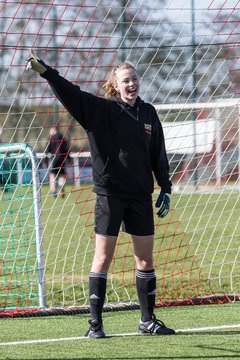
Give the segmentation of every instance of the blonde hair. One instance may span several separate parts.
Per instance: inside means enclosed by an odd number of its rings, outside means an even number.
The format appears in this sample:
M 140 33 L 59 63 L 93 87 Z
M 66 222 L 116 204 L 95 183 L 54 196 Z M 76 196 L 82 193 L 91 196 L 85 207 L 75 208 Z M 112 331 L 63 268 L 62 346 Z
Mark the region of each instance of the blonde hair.
M 132 69 L 136 70 L 136 67 L 130 62 L 124 61 L 126 62 L 121 63 L 113 68 L 112 70 L 109 78 L 103 86 L 106 92 L 105 95 L 105 97 L 119 96 L 119 92 L 115 89 L 116 77 L 116 72 L 119 70 L 128 69 Z

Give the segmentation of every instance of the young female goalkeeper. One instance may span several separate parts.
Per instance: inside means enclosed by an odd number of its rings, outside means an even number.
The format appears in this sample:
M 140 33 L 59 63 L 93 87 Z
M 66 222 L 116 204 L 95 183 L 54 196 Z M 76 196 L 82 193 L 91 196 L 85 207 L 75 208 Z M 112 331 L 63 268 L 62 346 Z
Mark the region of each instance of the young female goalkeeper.
M 156 277 L 153 265 L 154 224 L 153 216 L 152 195 L 154 188 L 153 173 L 161 189 L 156 205 L 159 209 L 157 215 L 162 218 L 168 214 L 170 204 L 171 184 L 169 177 L 169 166 L 166 154 L 163 131 L 154 107 L 142 100 L 139 96 L 139 76 L 133 64 L 125 62 L 115 67 L 105 85 L 106 97 L 98 97 L 83 91 L 77 86 L 60 76 L 58 71 L 50 67 L 31 53 L 27 65 L 47 80 L 54 93 L 67 110 L 86 131 L 90 143 L 94 185 L 94 192 L 96 193 L 95 222 L 94 228 L 96 236 L 95 252 L 91 270 L 89 276 L 89 291 L 91 315 L 90 327 L 86 335 L 91 338 L 104 338 L 105 334 L 103 329 L 102 314 L 106 291 L 107 275 L 113 256 L 120 227 L 132 237 L 136 267 L 136 284 L 141 312 L 141 317 L 138 331 L 142 334 L 165 335 L 174 334 L 175 331 L 167 327 L 155 317 L 154 313 L 156 286 Z

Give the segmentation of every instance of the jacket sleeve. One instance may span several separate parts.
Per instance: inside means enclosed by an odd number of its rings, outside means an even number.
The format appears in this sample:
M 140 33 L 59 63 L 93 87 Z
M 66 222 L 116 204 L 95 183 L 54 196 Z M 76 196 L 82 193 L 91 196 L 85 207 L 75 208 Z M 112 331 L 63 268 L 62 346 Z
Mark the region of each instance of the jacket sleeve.
M 102 107 L 104 102 L 103 99 L 86 92 L 82 91 L 79 86 L 75 85 L 63 77 L 59 75 L 59 72 L 57 70 L 45 65 L 47 67 L 47 71 L 42 74 L 41 77 L 45 78 L 48 82 L 51 88 L 58 99 L 69 113 L 75 118 L 86 131 L 89 126 L 90 121 L 94 116 L 94 112 L 96 112 L 97 108 Z
M 153 131 L 153 135 L 151 143 L 151 149 L 152 169 L 154 174 L 156 178 L 158 184 L 163 192 L 171 194 L 172 182 L 171 184 L 169 173 L 169 164 L 166 152 L 164 135 L 162 126 L 156 113 L 154 109 L 155 114 L 155 118 Z

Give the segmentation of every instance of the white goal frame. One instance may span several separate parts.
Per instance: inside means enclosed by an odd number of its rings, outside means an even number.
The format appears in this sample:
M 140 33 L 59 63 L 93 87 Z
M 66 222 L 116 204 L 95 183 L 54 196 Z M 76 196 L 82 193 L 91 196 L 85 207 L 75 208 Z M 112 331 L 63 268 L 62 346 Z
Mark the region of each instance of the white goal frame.
M 213 102 L 198 102 L 192 103 L 170 104 L 154 104 L 155 108 L 158 113 L 162 111 L 181 110 L 188 110 L 190 111 L 210 109 L 214 110 L 214 119 L 216 123 L 216 173 L 217 185 L 221 187 L 221 157 L 222 151 L 220 130 L 220 123 L 219 119 L 220 115 L 220 109 L 232 107 L 236 107 L 238 114 L 238 175 L 239 173 L 238 180 L 238 188 L 240 192 L 240 98 L 233 98 L 231 99 L 224 99 L 219 101 Z M 193 121 L 194 125 L 194 136 L 197 137 L 197 131 L 196 127 L 197 121 Z M 194 141 L 194 146 L 196 146 L 196 141 Z M 164 121 L 163 123 L 163 129 L 164 127 Z M 193 152 L 196 153 L 196 150 Z

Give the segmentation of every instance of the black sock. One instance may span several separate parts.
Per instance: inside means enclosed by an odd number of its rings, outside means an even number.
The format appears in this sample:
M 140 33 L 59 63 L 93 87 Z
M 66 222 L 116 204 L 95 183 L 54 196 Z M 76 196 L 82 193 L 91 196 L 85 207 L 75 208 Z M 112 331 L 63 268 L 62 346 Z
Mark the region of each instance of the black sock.
M 107 277 L 107 273 L 100 273 L 90 272 L 89 277 L 89 292 L 90 304 L 90 308 L 92 319 L 96 319 L 98 322 L 102 323 L 102 312 L 105 299 L 106 291 Z
M 152 319 L 155 304 L 156 286 L 156 276 L 154 270 L 144 271 L 140 270 L 136 270 L 136 284 L 139 301 L 140 305 L 141 313 L 141 320 L 144 322 L 148 321 Z

